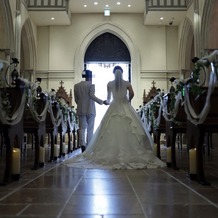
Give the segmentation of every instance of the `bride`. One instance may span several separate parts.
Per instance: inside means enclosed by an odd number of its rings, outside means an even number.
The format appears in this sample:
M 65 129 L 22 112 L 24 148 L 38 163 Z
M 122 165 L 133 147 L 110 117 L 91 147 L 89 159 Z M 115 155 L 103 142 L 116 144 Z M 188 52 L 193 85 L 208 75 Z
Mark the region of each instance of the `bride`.
M 103 118 L 92 139 L 84 152 L 63 162 L 65 165 L 74 167 L 85 168 L 121 169 L 134 169 L 153 168 L 164 167 L 165 163 L 163 162 L 153 154 L 152 147 L 153 142 L 150 135 L 139 118 L 133 107 L 131 106 L 130 101 L 134 96 L 134 92 L 130 83 L 130 82 L 123 80 L 122 74 L 124 73 L 120 66 L 116 66 L 113 71 L 115 78 L 114 80 L 109 82 L 107 86 L 107 103 L 110 105 Z

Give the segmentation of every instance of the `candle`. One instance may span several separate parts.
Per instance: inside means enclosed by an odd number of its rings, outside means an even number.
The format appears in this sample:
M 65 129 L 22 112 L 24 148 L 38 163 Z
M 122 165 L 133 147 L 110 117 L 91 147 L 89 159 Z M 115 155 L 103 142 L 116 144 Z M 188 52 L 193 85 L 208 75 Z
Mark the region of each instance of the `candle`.
M 20 149 L 18 148 L 13 148 L 12 155 L 12 175 L 16 175 L 20 174 Z
M 79 147 L 78 140 L 76 138 L 75 143 L 75 145 L 78 150 Z
M 46 154 L 47 152 L 46 156 L 50 157 L 51 155 L 51 145 L 47 144 L 46 143 L 46 147 L 45 147 L 47 151 Z M 45 145 L 44 144 L 44 146 L 45 146 Z
M 65 152 L 67 155 L 68 151 L 68 144 L 65 144 Z
M 49 144 L 49 140 L 47 135 L 45 138 L 45 144 Z
M 70 149 L 72 152 L 73 148 L 73 142 L 71 140 L 70 145 Z
M 45 161 L 45 148 L 41 146 L 39 146 L 39 163 L 44 163 Z
M 58 133 L 57 140 L 57 144 L 60 144 L 60 135 Z
M 167 147 L 167 163 L 171 163 L 172 162 L 172 158 L 171 147 Z
M 56 144 L 54 146 L 54 157 L 58 157 L 59 156 L 59 152 L 60 146 Z
M 62 154 L 66 154 L 66 145 L 64 141 L 62 144 Z
M 69 138 L 67 134 L 64 135 L 65 143 L 68 144 L 69 140 Z
M 157 145 L 156 142 L 153 146 L 153 151 L 156 157 L 157 155 Z
M 189 152 L 189 168 L 190 174 L 196 174 L 197 172 L 197 165 L 196 152 L 196 148 L 192 149 L 190 149 Z

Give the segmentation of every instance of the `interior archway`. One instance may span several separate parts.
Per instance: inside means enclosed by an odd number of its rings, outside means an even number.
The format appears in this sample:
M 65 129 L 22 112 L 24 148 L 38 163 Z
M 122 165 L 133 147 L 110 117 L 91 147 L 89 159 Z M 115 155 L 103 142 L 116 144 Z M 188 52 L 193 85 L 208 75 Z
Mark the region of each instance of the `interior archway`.
M 33 31 L 31 23 L 29 19 L 27 19 L 24 24 L 22 28 L 21 35 L 21 42 L 20 67 L 20 71 L 23 77 L 31 81 L 35 80 L 34 79 L 34 73 L 36 62 L 36 49 L 35 44 Z
M 179 52 L 180 58 L 180 69 L 184 70 L 185 75 L 182 76 L 187 77 L 189 77 L 188 72 L 189 71 L 191 70 L 191 59 L 193 58 L 194 52 L 194 44 L 193 39 L 194 41 L 194 35 L 193 28 L 191 22 L 188 18 L 186 18 L 183 25 L 183 28 L 181 36 L 180 48 Z
M 88 47 L 85 54 L 84 61 L 84 68 L 92 71 L 93 79 L 92 81 L 95 85 L 95 90 L 96 96 L 102 99 L 106 99 L 107 95 L 107 83 L 114 79 L 113 70 L 114 66 L 117 65 L 121 66 L 123 69 L 123 79 L 131 81 L 131 74 L 130 69 L 131 60 L 129 51 L 127 47 L 123 41 L 118 37 L 111 33 L 107 32 L 100 35 L 93 40 Z M 108 107 L 106 107 L 96 104 L 96 113 L 97 115 L 95 121 L 95 129 L 97 128 L 101 121 Z
M 118 37 L 111 33 L 107 32 L 106 32 L 95 38 L 88 47 L 85 54 L 84 62 L 131 62 L 130 54 L 128 49 L 124 42 Z
M 139 52 L 137 48 L 134 44 L 132 40 L 122 29 L 122 28 L 116 26 L 112 24 L 102 24 L 90 31 L 84 39 L 81 39 L 81 43 L 77 50 L 74 62 L 75 70 L 75 83 L 81 81 L 81 74 L 84 68 L 84 59 L 86 51 L 88 47 L 94 39 L 102 34 L 107 32 L 113 34 L 121 39 L 128 49 L 130 54 L 131 62 L 131 71 L 134 72 L 134 76 L 132 79 L 132 84 L 135 88 L 135 96 L 132 102 L 133 107 L 137 107 L 137 105 L 141 103 L 138 102 L 138 95 L 140 92 L 141 88 L 138 84 L 138 78 L 140 78 L 140 65 L 141 67 Z
M 10 5 L 9 1 L 2 1 L 0 5 L 0 44 L 1 48 L 9 48 L 13 49 L 14 47 L 14 40 L 13 23 L 12 18 Z
M 218 1 L 214 1 L 208 0 L 208 2 L 204 8 L 203 17 L 202 22 L 203 20 L 202 27 L 202 33 L 203 39 L 204 49 L 213 50 L 217 48 L 218 48 L 218 39 L 217 41 L 218 27 L 217 21 L 218 17 L 217 11 L 218 5 Z

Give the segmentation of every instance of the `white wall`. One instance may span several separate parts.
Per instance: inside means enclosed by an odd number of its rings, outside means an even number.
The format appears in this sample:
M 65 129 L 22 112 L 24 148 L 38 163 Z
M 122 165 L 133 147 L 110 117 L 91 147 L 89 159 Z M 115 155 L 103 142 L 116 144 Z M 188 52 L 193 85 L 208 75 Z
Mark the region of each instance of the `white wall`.
M 142 103 L 142 96 L 144 88 L 150 89 L 152 85 L 151 82 L 155 79 L 151 75 L 158 75 L 159 80 L 155 86 L 167 89 L 166 80 L 166 73 L 171 72 L 178 72 L 178 31 L 177 27 L 153 26 L 143 26 L 143 14 L 112 14 L 110 18 L 106 18 L 101 14 L 72 14 L 72 24 L 69 26 L 60 26 L 38 27 L 37 56 L 37 71 L 42 76 L 49 78 L 49 85 L 48 81 L 43 88 L 50 89 L 56 84 L 57 88 L 61 77 L 69 80 L 63 84 L 67 91 L 73 88 L 74 83 L 81 79 L 81 71 L 83 68 L 83 60 L 86 48 L 98 35 L 108 31 L 116 35 L 124 41 L 130 51 L 132 62 L 132 83 L 136 94 L 132 105 L 136 108 Z M 48 72 L 46 76 L 44 72 Z M 73 82 L 70 85 L 69 81 Z M 147 79 L 146 75 L 149 75 Z

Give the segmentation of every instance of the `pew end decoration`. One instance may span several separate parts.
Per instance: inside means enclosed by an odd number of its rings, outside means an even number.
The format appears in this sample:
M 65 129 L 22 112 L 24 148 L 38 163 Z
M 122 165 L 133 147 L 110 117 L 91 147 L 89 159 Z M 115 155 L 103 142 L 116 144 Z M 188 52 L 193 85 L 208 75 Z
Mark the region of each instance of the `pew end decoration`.
M 1 132 L 5 145 L 2 159 L 3 175 L 3 184 L 7 184 L 13 180 L 18 180 L 23 177 L 19 174 L 23 171 L 21 161 L 26 150 L 27 149 L 24 143 L 24 135 L 28 133 L 34 135 L 31 149 L 34 148 L 34 154 L 29 161 L 33 162 L 33 167 L 30 169 L 37 169 L 44 166 L 47 160 L 46 156 L 50 156 L 50 161 L 52 161 L 54 157 L 54 136 L 56 136 L 57 131 L 60 126 L 65 126 L 64 131 L 70 134 L 78 129 L 76 113 L 73 107 L 63 103 L 55 90 L 51 90 L 50 92 L 43 91 L 40 86 L 41 78 L 36 78 L 36 82 L 31 82 L 24 78 L 20 77 L 16 68 L 19 63 L 18 59 L 12 59 L 12 63 L 8 65 L 8 62 L 0 60 L 0 70 L 4 78 L 1 80 L 0 89 L 0 122 Z M 70 145 L 64 145 L 64 153 L 71 151 L 75 148 L 75 142 L 72 142 L 72 137 L 68 139 Z M 49 137 L 50 141 L 50 145 L 45 147 L 46 133 L 50 134 Z M 58 152 L 58 157 L 60 156 L 60 152 Z M 48 153 L 45 149 L 49 149 Z M 10 73 L 11 78 L 9 77 L 9 71 Z M 11 72 L 11 67 L 13 68 Z
M 158 89 L 154 86 L 155 82 L 154 81 L 152 82 L 153 86 L 147 96 L 145 96 L 145 92 L 144 90 L 143 99 L 143 106 L 141 106 L 137 112 L 146 129 L 148 129 L 150 133 L 154 140 L 153 148 L 152 148 L 156 156 L 161 159 L 160 148 L 160 137 L 161 133 L 164 133 L 165 125 L 162 115 L 162 98 L 164 94 L 160 89 Z
M 218 58 L 217 60 L 218 55 L 218 51 L 216 50 L 208 56 L 204 57 L 200 59 L 195 62 L 194 63 L 195 68 L 191 76 L 188 80 L 190 82 L 186 82 L 184 86 L 185 93 L 184 94 L 184 100 L 185 110 L 187 115 L 187 119 L 191 121 L 192 123 L 196 125 L 203 124 L 208 115 L 209 112 L 211 107 L 211 96 L 214 91 L 216 86 L 217 86 L 217 70 Z M 209 79 L 208 84 L 205 84 L 205 79 L 203 80 L 202 84 L 199 84 L 200 77 L 200 73 L 203 73 L 205 78 L 205 76 L 206 72 L 209 72 Z M 203 107 L 199 108 L 195 108 L 193 104 L 200 101 L 204 101 Z
M 217 49 L 210 54 L 200 59 L 195 59 L 194 63 L 195 69 L 192 74 L 192 77 L 188 79 L 190 82 L 184 86 L 185 91 L 184 100 L 184 104 L 185 110 L 187 117 L 187 132 L 189 132 L 189 135 L 187 143 L 189 147 L 189 175 L 191 179 L 195 179 L 200 183 L 204 185 L 209 185 L 210 183 L 206 181 L 204 173 L 204 164 L 203 149 L 204 137 L 206 133 L 212 133 L 218 131 L 217 125 L 218 119 L 218 115 L 217 108 L 216 104 L 212 104 L 212 102 L 217 102 L 218 98 L 217 79 L 218 53 Z M 198 82 L 202 77 L 204 78 L 207 76 L 208 78 L 207 84 L 205 78 L 201 84 Z M 191 92 L 191 90 L 195 90 L 195 92 Z M 203 72 L 204 76 L 201 75 Z M 208 150 L 209 152 L 209 145 Z

